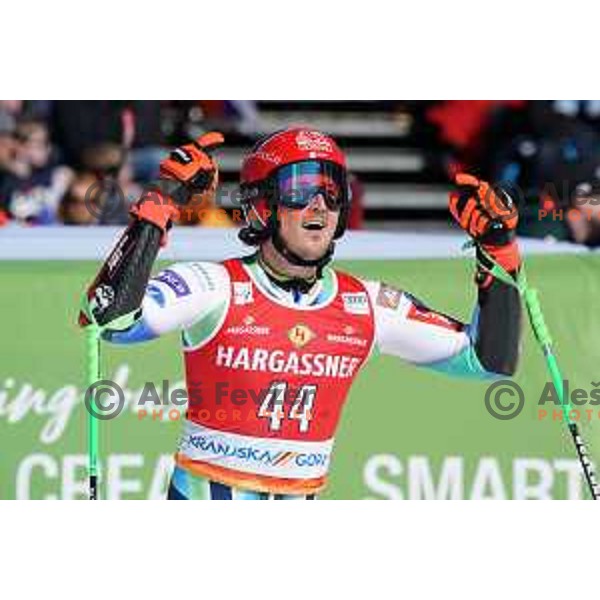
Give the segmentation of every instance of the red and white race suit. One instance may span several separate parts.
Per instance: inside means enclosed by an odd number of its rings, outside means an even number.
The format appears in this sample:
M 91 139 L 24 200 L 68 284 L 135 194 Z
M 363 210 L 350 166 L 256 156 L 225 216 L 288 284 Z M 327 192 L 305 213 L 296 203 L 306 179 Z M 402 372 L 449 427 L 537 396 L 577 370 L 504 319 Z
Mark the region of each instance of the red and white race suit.
M 109 340 L 119 343 L 144 341 L 173 330 L 182 330 L 188 398 L 187 415 L 176 456 L 177 464 L 191 473 L 231 486 L 274 493 L 313 494 L 325 487 L 338 422 L 352 383 L 374 348 L 410 362 L 460 374 L 487 376 L 475 357 L 468 326 L 423 306 L 410 295 L 380 282 L 368 282 L 330 268 L 307 294 L 284 290 L 270 279 L 253 257 L 226 261 L 221 264 L 201 262 L 179 263 L 161 271 L 148 285 L 142 307 L 142 318 L 128 331 L 110 333 Z

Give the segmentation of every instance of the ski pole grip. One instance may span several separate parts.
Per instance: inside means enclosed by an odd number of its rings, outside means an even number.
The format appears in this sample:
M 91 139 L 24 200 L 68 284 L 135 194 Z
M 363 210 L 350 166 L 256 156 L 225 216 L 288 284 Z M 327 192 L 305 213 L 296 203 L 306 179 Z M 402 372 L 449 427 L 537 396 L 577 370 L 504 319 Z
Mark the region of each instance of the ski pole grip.
M 539 301 L 537 289 L 526 289 L 524 296 L 525 302 L 528 312 L 531 324 L 538 341 L 544 346 L 548 346 L 552 344 L 551 336 L 545 322 Z

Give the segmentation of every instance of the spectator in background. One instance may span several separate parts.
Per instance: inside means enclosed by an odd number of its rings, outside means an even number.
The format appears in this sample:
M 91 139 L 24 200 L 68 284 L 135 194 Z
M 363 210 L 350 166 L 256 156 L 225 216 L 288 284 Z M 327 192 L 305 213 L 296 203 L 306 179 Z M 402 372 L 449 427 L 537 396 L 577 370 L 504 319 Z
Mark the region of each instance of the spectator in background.
M 85 167 L 83 154 L 87 149 L 107 144 L 117 145 L 128 149 L 134 179 L 142 183 L 146 183 L 158 177 L 158 166 L 165 153 L 163 148 L 164 138 L 162 127 L 162 106 L 160 101 L 56 101 L 53 106 L 52 119 L 54 138 L 63 151 L 66 163 L 81 171 Z
M 0 199 L 2 196 L 2 191 L 4 187 L 4 183 L 8 175 L 13 173 L 15 168 L 16 142 L 14 138 L 15 120 L 11 114 L 5 111 L 0 108 Z
M 572 240 L 578 243 L 584 244 L 594 248 L 600 246 L 600 182 L 580 184 L 576 192 L 573 208 L 569 210 L 565 218 Z
M 57 163 L 50 142 L 48 129 L 43 121 L 23 117 L 17 124 L 14 134 L 14 143 L 9 171 L 4 174 L 0 202 L 10 217 L 21 223 L 45 225 L 57 222 L 57 212 L 60 201 L 73 177 L 72 171 Z
M 58 212 L 61 222 L 67 225 L 93 225 L 98 223 L 98 219 L 96 215 L 100 213 L 100 207 L 95 198 L 90 200 L 89 191 L 97 182 L 97 178 L 90 174 L 81 174 L 76 176 L 62 200 Z M 92 210 L 90 210 L 90 201 L 92 204 Z
M 11 116 L 16 120 L 22 113 L 25 105 L 25 101 L 21 100 L 0 100 L 0 112 L 7 114 Z
M 0 109 L 0 225 L 6 224 L 9 218 L 7 202 L 8 197 L 7 188 L 10 177 L 13 173 L 16 149 L 16 144 L 13 136 L 15 124 L 14 119 L 8 112 Z
M 88 148 L 102 144 L 110 143 L 122 146 L 125 141 L 125 130 L 124 113 L 128 103 L 124 101 L 101 101 L 54 101 L 51 119 L 53 140 L 62 150 L 64 162 L 77 170 L 83 169 L 83 152 Z
M 527 101 L 518 100 L 448 100 L 433 103 L 426 108 L 425 120 L 434 127 L 437 132 L 438 141 L 445 150 L 446 171 L 452 177 L 456 172 L 476 170 L 481 177 L 488 177 L 489 153 L 493 154 L 498 147 L 503 145 L 505 140 L 511 140 L 515 132 L 519 131 L 526 116 Z
M 49 117 L 53 101 L 45 100 L 0 100 L 0 112 L 4 112 L 10 114 L 15 120 L 25 116 L 37 120 L 47 122 Z
M 142 187 L 133 181 L 132 171 L 128 161 L 128 153 L 126 149 L 119 145 L 107 143 L 91 147 L 83 151 L 82 156 L 83 172 L 92 175 L 94 179 L 94 192 L 97 201 L 102 210 L 98 220 L 100 225 L 121 225 L 129 222 L 129 209 L 132 203 L 138 200 L 142 192 Z
M 160 161 L 167 155 L 163 145 L 165 141 L 162 126 L 162 103 L 158 101 L 131 101 L 125 113 L 126 141 L 126 146 L 130 148 L 129 159 L 133 178 L 139 183 L 148 183 L 158 178 Z
M 600 180 L 600 101 L 443 101 L 427 107 L 427 119 L 437 127 L 439 137 L 449 153 L 448 171 L 469 170 L 486 179 L 512 188 L 514 197 L 520 201 L 518 235 L 576 242 L 593 247 L 600 245 L 599 213 L 593 208 L 600 195 L 600 189 L 593 183 Z
M 600 180 L 600 130 L 597 125 L 585 111 L 565 110 L 569 108 L 585 107 L 586 103 L 568 103 L 567 108 L 560 102 L 549 101 L 545 102 L 531 102 L 528 107 L 527 118 L 521 131 L 503 144 L 498 145 L 489 163 L 489 177 L 494 181 L 507 183 L 518 189 L 521 201 L 519 229 L 519 235 L 573 241 L 591 246 L 600 244 L 593 219 L 585 219 L 581 223 L 574 221 L 580 214 L 578 203 L 597 185 L 593 182 Z

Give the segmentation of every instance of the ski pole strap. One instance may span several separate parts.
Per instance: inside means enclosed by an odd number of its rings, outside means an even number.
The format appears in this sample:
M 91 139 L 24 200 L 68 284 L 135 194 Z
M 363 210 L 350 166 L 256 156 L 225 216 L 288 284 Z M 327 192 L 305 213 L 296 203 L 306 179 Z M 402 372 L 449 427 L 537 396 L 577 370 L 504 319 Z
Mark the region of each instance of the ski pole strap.
M 551 351 L 552 339 L 548 328 L 546 324 L 539 300 L 539 295 L 537 289 L 530 288 L 527 282 L 524 263 L 514 277 L 492 259 L 493 258 L 480 247 L 479 251 L 484 256 L 488 264 L 479 262 L 480 266 L 487 271 L 495 278 L 517 289 L 524 301 L 532 328 L 536 338 L 545 354 Z
M 476 248 L 478 253 L 486 260 L 484 261 L 478 259 L 478 265 L 490 274 L 495 278 L 515 288 L 519 291 L 520 295 L 524 295 L 525 290 L 527 287 L 524 265 L 520 265 L 522 266 L 514 277 L 501 266 L 478 244 L 473 240 L 468 240 L 461 249 L 466 250 L 472 248 Z
M 562 376 L 555 356 L 552 347 L 553 342 L 541 308 L 538 291 L 528 286 L 524 264 L 519 270 L 514 277 L 494 261 L 492 257 L 481 248 L 477 248 L 486 261 L 479 261 L 479 265 L 497 279 L 517 289 L 524 302 L 532 329 L 536 339 L 546 359 L 547 366 L 550 373 L 568 422 L 568 412 L 570 408 L 569 404 L 565 405 L 563 401 L 563 393 Z

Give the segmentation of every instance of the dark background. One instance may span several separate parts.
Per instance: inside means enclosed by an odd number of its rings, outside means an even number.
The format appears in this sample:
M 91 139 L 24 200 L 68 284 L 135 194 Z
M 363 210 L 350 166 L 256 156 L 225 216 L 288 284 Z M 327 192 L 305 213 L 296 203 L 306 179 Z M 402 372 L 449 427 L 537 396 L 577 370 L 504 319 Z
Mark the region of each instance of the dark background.
M 100 179 L 117 180 L 128 202 L 134 202 L 144 184 L 156 177 L 158 164 L 166 149 L 214 128 L 226 133 L 226 145 L 219 153 L 222 189 L 226 193 L 235 189 L 241 157 L 260 136 L 291 124 L 305 124 L 333 135 L 347 152 L 353 177 L 354 204 L 350 226 L 355 229 L 446 230 L 452 227 L 446 213 L 447 195 L 454 172 L 466 170 L 491 181 L 514 187 L 521 211 L 520 234 L 597 245 L 600 241 L 600 222 L 592 201 L 579 225 L 571 225 L 578 213 L 577 194 L 594 198 L 600 173 L 600 101 L 351 101 L 0 101 L 0 223 L 32 226 L 59 225 L 119 224 L 127 221 L 127 209 L 100 219 L 85 209 L 83 200 L 90 187 Z M 231 203 L 218 201 L 221 211 L 189 219 L 185 225 L 238 226 L 231 218 Z

